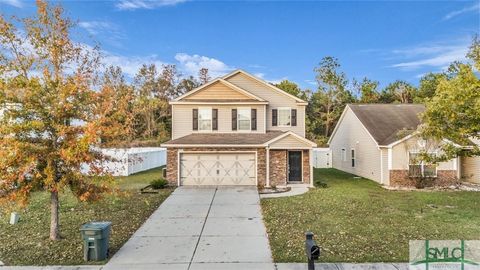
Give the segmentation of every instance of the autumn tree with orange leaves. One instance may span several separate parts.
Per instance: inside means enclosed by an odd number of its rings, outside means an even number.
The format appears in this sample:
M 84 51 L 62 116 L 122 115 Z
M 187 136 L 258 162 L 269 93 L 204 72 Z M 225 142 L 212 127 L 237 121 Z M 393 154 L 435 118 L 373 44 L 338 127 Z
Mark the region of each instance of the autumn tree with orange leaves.
M 60 239 L 59 226 L 59 192 L 71 191 L 82 201 L 99 199 L 104 192 L 111 190 L 110 182 L 112 178 L 105 175 L 101 165 L 106 158 L 95 150 L 103 135 L 109 138 L 121 135 L 117 130 L 129 130 L 119 126 L 131 120 L 124 119 L 111 107 L 108 92 L 114 89 L 114 84 L 102 88 L 97 85 L 99 62 L 98 49 L 74 42 L 70 35 L 74 23 L 64 16 L 64 10 L 59 6 L 51 6 L 43 1 L 37 1 L 37 14 L 25 19 L 13 18 L 9 20 L 0 15 L 0 105 L 4 114 L 0 119 L 0 203 L 27 205 L 31 192 L 40 189 L 50 193 L 51 222 L 50 227 L 50 239 L 55 240 Z M 116 133 L 111 131 L 106 123 L 112 124 L 112 120 L 105 118 L 113 115 L 117 117 L 112 127 L 117 128 Z M 128 103 L 121 104 L 128 107 Z

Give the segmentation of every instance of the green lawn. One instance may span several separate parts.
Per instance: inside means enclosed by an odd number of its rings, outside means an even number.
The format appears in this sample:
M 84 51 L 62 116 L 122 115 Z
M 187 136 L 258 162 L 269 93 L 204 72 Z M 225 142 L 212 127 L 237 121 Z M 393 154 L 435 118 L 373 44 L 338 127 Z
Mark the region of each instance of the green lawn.
M 315 169 L 315 180 L 327 183 L 328 188 L 318 188 L 300 196 L 262 200 L 262 208 L 275 262 L 305 262 L 304 241 L 304 232 L 312 231 L 323 252 L 320 261 L 327 262 L 408 262 L 408 241 L 416 239 L 480 239 L 480 193 L 461 191 L 428 192 L 424 191 L 387 191 L 374 182 L 366 179 L 356 178 L 349 174 L 333 169 Z
M 127 192 L 125 196 L 109 196 L 102 200 L 94 203 L 81 203 L 69 192 L 62 192 L 60 199 L 61 206 L 60 221 L 62 240 L 54 242 L 48 239 L 49 231 L 49 194 L 42 192 L 37 192 L 33 194 L 30 205 L 21 215 L 19 224 L 13 226 L 8 224 L 9 216 L 2 214 L 0 221 L 0 260 L 7 265 L 33 265 L 84 264 L 83 257 L 83 248 L 79 230 L 81 224 L 92 221 L 112 221 L 112 230 L 110 242 L 110 254 L 113 255 L 130 237 L 150 215 L 171 193 L 172 189 L 166 189 L 157 194 L 140 194 L 138 191 L 153 179 L 161 177 L 161 169 L 155 169 L 126 177 L 118 177 L 119 188 Z

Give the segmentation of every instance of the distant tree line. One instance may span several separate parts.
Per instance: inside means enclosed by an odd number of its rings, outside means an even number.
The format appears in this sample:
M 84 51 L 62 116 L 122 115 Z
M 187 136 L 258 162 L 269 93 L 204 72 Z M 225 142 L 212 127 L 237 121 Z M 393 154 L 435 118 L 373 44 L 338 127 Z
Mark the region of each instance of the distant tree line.
M 200 69 L 197 77 L 191 76 L 183 76 L 177 69 L 175 65 L 163 65 L 158 67 L 154 64 L 144 64 L 138 71 L 131 82 L 127 82 L 120 67 L 109 66 L 103 74 L 101 94 L 105 96 L 105 100 L 111 103 L 104 106 L 110 108 L 104 112 L 107 116 L 109 126 L 117 126 L 116 132 L 110 133 L 104 133 L 101 139 L 104 146 L 151 146 L 158 145 L 170 138 L 171 130 L 171 109 L 168 102 L 173 99 L 206 83 L 210 80 L 208 69 L 204 68 Z

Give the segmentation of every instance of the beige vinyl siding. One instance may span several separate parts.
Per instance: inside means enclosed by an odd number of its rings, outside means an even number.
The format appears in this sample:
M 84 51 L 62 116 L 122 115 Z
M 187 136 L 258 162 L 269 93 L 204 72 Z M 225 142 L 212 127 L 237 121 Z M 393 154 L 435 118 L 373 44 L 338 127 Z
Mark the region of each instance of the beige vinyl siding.
M 382 175 L 380 176 L 384 179 L 380 182 L 385 185 L 389 185 L 390 183 L 390 175 L 388 167 L 388 149 L 386 148 L 381 148 L 381 160 L 382 172 L 381 170 Z
M 409 160 L 409 152 L 421 151 L 421 148 L 419 148 L 418 139 L 417 137 L 413 137 L 400 143 L 392 147 L 392 170 L 408 170 Z M 438 170 L 456 170 L 456 163 L 453 159 L 446 162 L 442 162 L 438 164 Z M 431 143 L 426 143 L 428 151 L 436 151 L 439 149 L 433 147 Z
M 254 95 L 259 97 L 269 102 L 267 109 L 267 130 L 275 130 L 292 131 L 305 138 L 305 106 L 301 105 L 297 105 L 297 101 L 292 98 L 282 94 L 240 73 L 237 74 L 228 78 L 227 81 L 241 88 L 246 90 Z M 272 109 L 279 108 L 281 107 L 289 107 L 293 109 L 297 109 L 297 126 L 287 127 L 276 127 L 272 126 Z
M 296 149 L 301 149 L 306 147 L 310 148 L 312 147 L 308 144 L 291 135 L 289 135 L 281 139 L 270 144 L 270 148 L 275 149 L 290 149 L 292 150 L 298 148 Z
M 183 100 L 202 99 L 214 100 L 219 99 L 248 100 L 252 98 L 236 90 L 234 90 L 227 86 L 219 82 L 217 82 L 191 95 L 184 98 Z
M 462 178 L 469 182 L 476 183 L 480 184 L 480 157 L 476 156 L 478 157 L 465 157 L 461 158 L 461 174 Z
M 335 134 L 330 143 L 330 148 L 332 151 L 332 164 L 334 168 L 344 171 L 370 179 L 380 183 L 381 181 L 381 153 L 373 139 L 365 129 L 361 123 L 356 117 L 349 107 L 347 107 L 343 118 L 339 125 Z M 351 149 L 354 148 L 356 157 L 355 163 L 355 167 L 351 167 Z M 345 148 L 346 154 L 346 160 L 343 162 L 342 155 L 342 148 Z
M 212 132 L 218 133 L 247 132 L 245 131 L 232 131 L 231 127 L 232 127 L 231 119 L 232 117 L 231 110 L 236 108 L 245 107 L 253 108 L 257 109 L 257 131 L 247 131 L 254 133 L 265 133 L 265 124 L 263 116 L 265 112 L 265 105 L 207 105 L 175 104 L 172 107 L 172 139 L 176 139 L 193 133 L 205 133 L 205 131 L 193 131 L 192 112 L 194 108 L 205 107 L 209 107 L 218 109 L 218 130 Z

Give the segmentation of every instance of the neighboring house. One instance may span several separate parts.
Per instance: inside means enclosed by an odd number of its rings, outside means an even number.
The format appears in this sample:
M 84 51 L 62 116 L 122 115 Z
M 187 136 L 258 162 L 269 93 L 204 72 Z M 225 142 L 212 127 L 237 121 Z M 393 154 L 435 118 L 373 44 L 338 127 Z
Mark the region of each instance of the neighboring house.
M 461 162 L 461 166 L 462 178 L 466 181 L 480 184 L 480 156 L 475 156 L 477 157 L 466 157 L 462 158 Z M 471 138 L 472 142 L 479 146 L 480 146 L 480 139 L 475 139 Z
M 423 150 L 433 153 L 438 153 L 441 145 L 449 141 L 446 140 L 437 142 L 423 140 L 417 136 L 415 131 L 420 123 L 419 114 L 425 110 L 424 105 L 412 104 L 366 104 L 362 105 L 347 105 L 340 118 L 329 140 L 329 145 L 332 152 L 332 163 L 334 168 L 367 178 L 388 186 L 413 186 L 417 177 L 429 178 L 437 185 L 448 185 L 462 178 L 466 178 L 467 174 L 471 175 L 470 181 L 480 182 L 479 178 L 480 160 L 476 158 L 456 158 L 436 165 L 424 163 L 420 161 L 417 154 Z
M 171 184 L 180 185 L 243 185 L 278 186 L 290 183 L 303 183 L 312 185 L 313 174 L 312 165 L 312 148 L 317 145 L 305 138 L 305 111 L 307 102 L 289 94 L 262 80 L 241 70 L 236 71 L 216 79 L 177 98 L 170 102 L 172 109 L 172 140 L 161 145 L 167 148 L 167 179 Z

